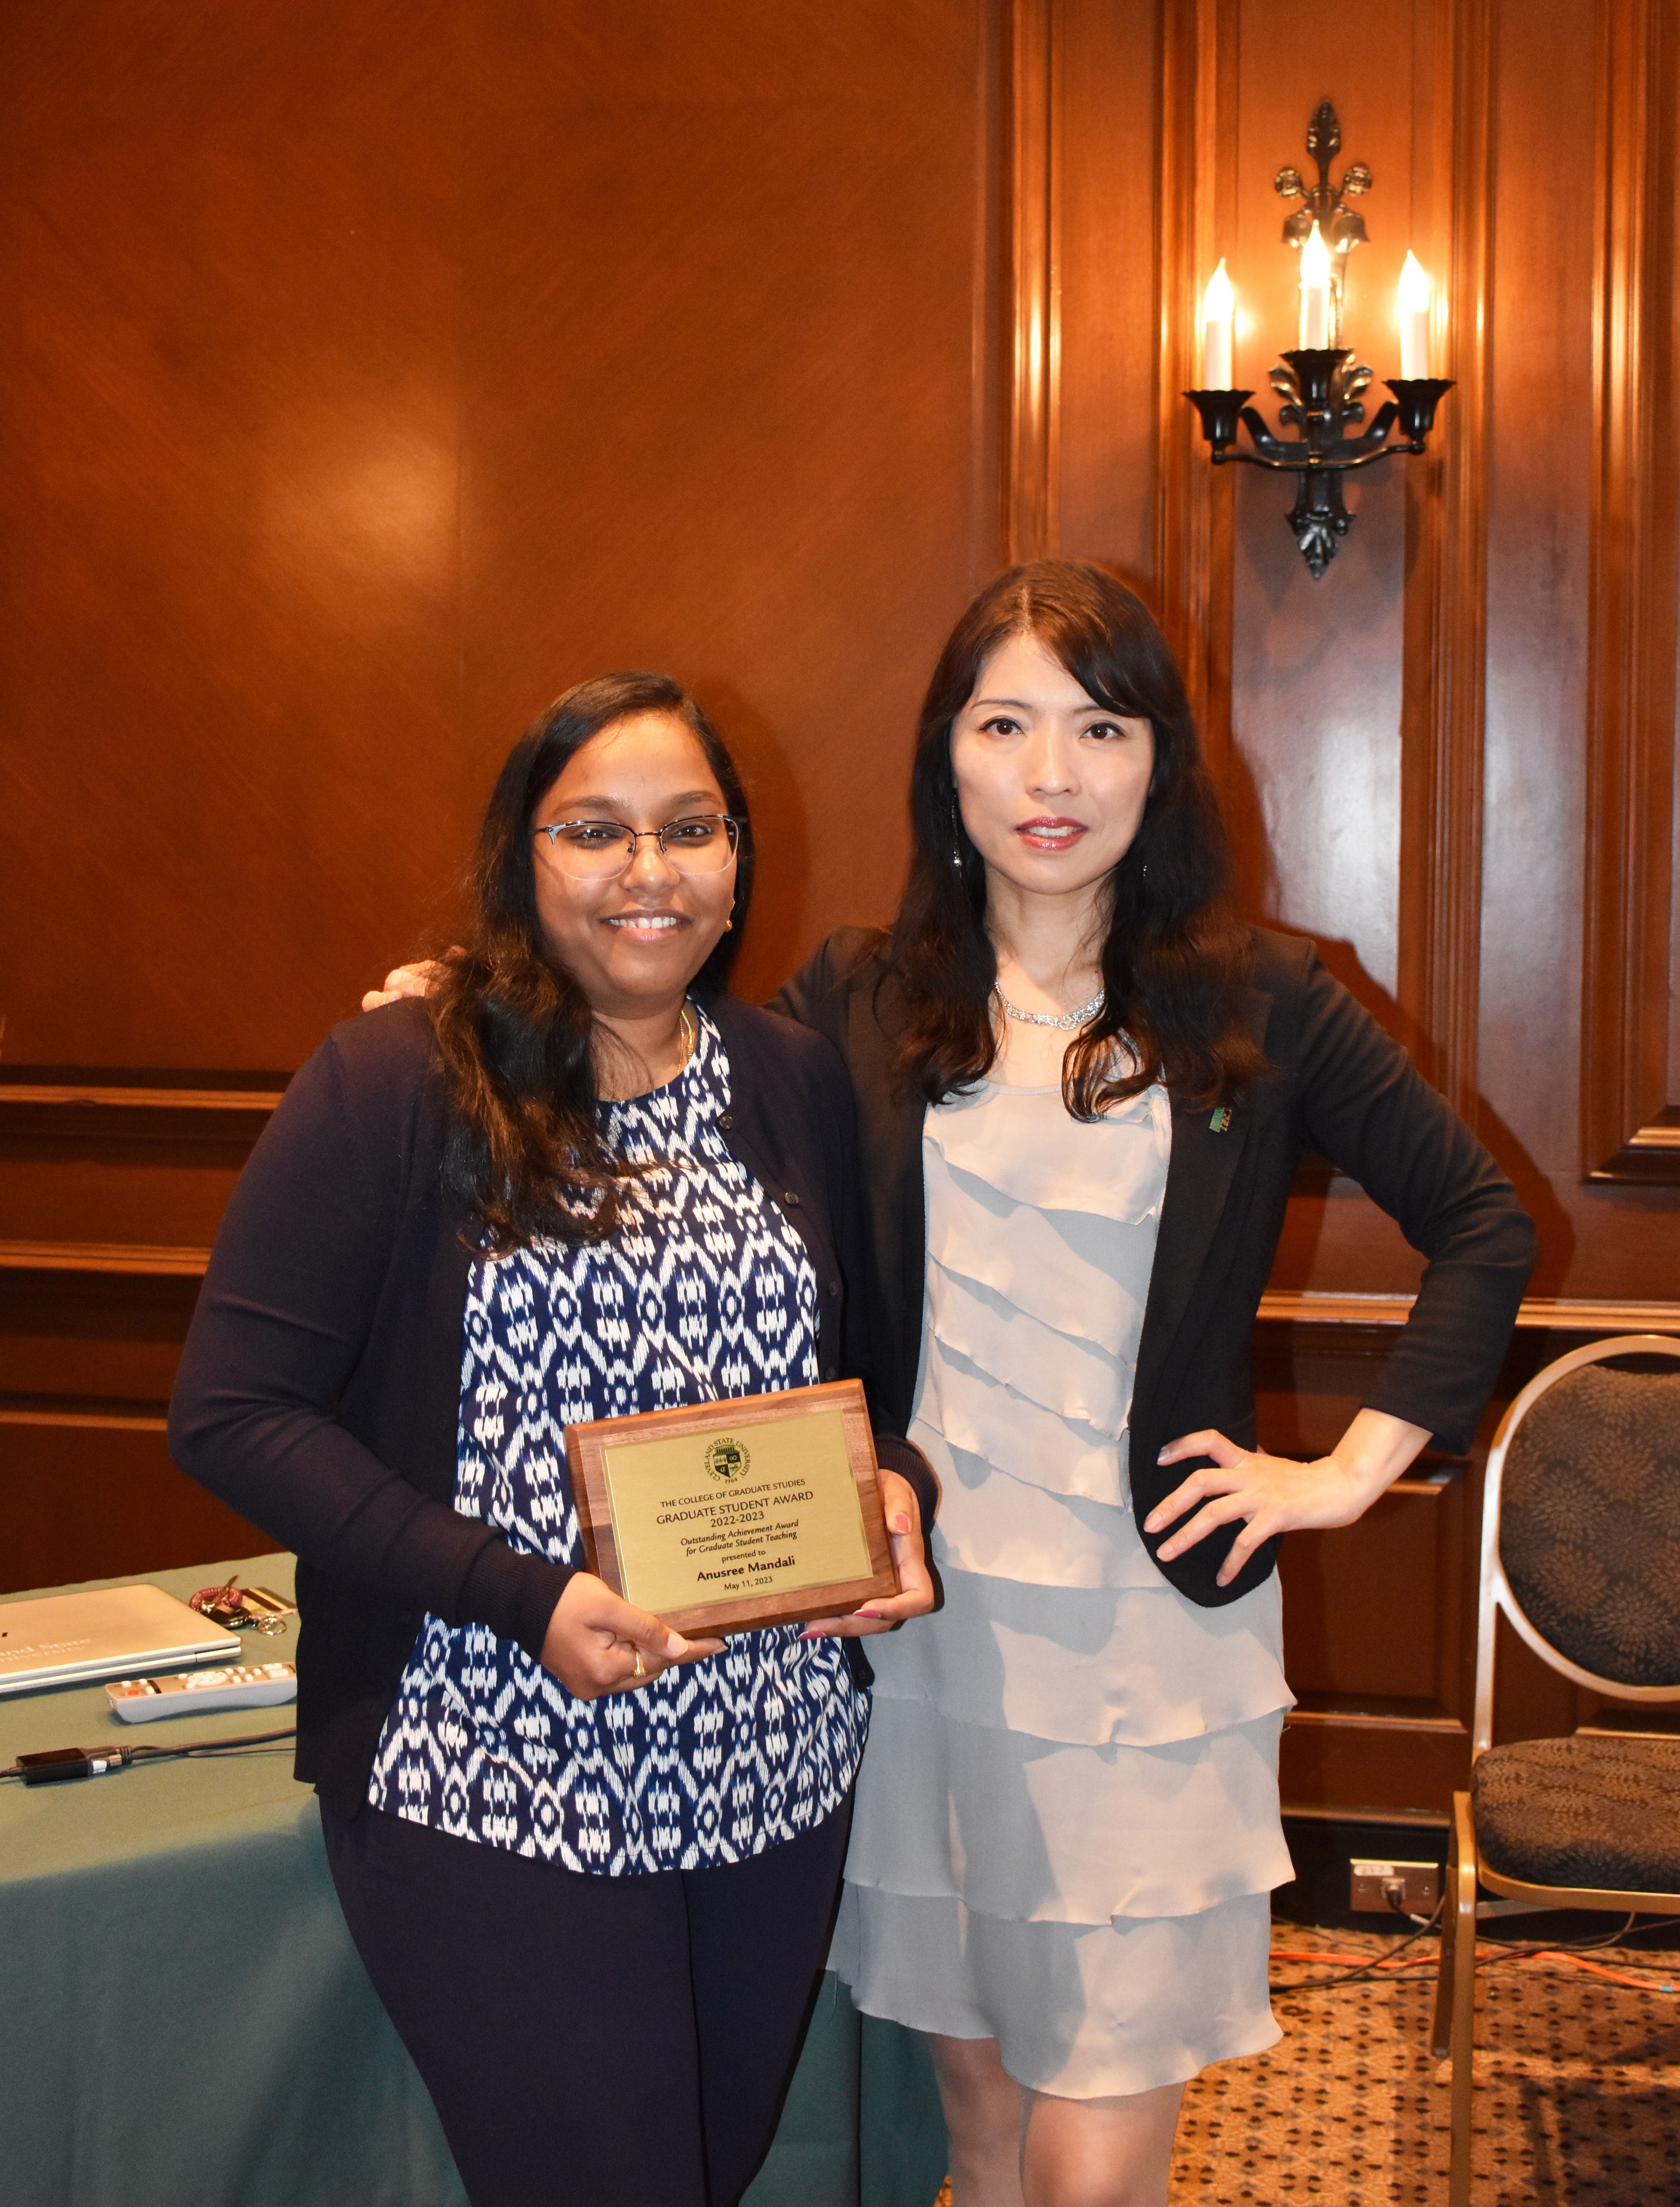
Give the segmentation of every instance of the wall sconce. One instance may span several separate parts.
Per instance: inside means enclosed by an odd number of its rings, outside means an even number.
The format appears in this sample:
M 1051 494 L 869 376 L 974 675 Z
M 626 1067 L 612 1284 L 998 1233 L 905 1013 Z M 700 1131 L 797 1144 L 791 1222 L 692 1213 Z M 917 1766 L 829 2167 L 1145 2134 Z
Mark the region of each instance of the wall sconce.
M 1452 381 L 1429 376 L 1429 279 L 1409 251 L 1399 286 L 1401 375 L 1386 382 L 1392 394 L 1360 434 L 1348 435 L 1345 428 L 1365 421 L 1362 397 L 1373 374 L 1340 344 L 1346 261 L 1366 236 L 1363 218 L 1348 202 L 1370 189 L 1372 176 L 1364 163 L 1349 164 L 1338 186 L 1331 186 L 1329 164 L 1342 145 L 1335 108 L 1325 99 L 1310 118 L 1306 147 L 1318 166 L 1318 183 L 1308 187 L 1292 165 L 1280 170 L 1274 182 L 1281 196 L 1302 201 L 1283 224 L 1284 241 L 1301 254 L 1299 341 L 1269 373 L 1271 386 L 1283 400 L 1279 423 L 1298 428 L 1293 439 L 1276 434 L 1247 402 L 1254 393 L 1232 387 L 1235 296 L 1222 260 L 1207 287 L 1203 310 L 1203 388 L 1183 394 L 1196 406 L 1215 465 L 1237 461 L 1296 475 L 1300 479 L 1287 522 L 1315 579 L 1321 578 L 1352 523 L 1342 499 L 1342 475 L 1397 454 L 1423 454 L 1438 406 Z M 1236 449 L 1238 425 L 1247 429 L 1253 450 Z

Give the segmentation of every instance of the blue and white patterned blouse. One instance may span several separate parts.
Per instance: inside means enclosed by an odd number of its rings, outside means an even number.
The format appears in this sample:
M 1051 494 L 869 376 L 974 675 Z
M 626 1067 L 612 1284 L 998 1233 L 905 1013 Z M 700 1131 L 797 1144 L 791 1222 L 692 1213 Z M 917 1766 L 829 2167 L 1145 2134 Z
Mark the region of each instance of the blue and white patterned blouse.
M 816 1382 L 817 1280 L 801 1240 L 717 1130 L 731 1097 L 727 1056 L 717 1029 L 702 1013 L 692 1059 L 667 1087 L 601 1108 L 607 1143 L 648 1170 L 625 1187 L 619 1229 L 606 1242 L 544 1241 L 473 1265 L 467 1299 L 455 1508 L 499 1527 L 515 1549 L 575 1565 L 583 1560 L 562 1439 L 565 1425 Z M 841 1803 L 859 1763 L 869 1711 L 834 1639 L 803 1640 L 797 1624 L 736 1636 L 719 1655 L 667 1671 L 652 1687 L 588 1702 L 574 1697 L 522 1648 L 478 1624 L 454 1628 L 427 1618 L 386 1721 L 369 1782 L 369 1803 L 407 1820 L 579 1870 L 619 1875 L 738 1861 L 815 1827 Z

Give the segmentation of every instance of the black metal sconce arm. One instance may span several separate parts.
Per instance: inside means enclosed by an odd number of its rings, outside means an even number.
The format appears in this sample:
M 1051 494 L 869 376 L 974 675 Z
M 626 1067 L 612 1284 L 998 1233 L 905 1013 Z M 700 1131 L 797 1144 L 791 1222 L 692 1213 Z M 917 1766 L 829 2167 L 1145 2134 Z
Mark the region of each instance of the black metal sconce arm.
M 1361 395 L 1371 381 L 1371 369 L 1355 364 L 1350 350 L 1305 348 L 1285 352 L 1271 374 L 1272 386 L 1284 400 L 1280 422 L 1297 425 L 1299 434 L 1291 439 L 1278 435 L 1247 402 L 1254 394 L 1247 390 L 1186 392 L 1185 396 L 1196 406 L 1214 464 L 1243 463 L 1299 475 L 1301 479 L 1287 522 L 1315 578 L 1320 578 L 1352 523 L 1342 498 L 1341 476 L 1397 454 L 1423 454 L 1440 399 L 1452 386 L 1450 379 L 1390 379 L 1387 386 L 1393 394 L 1358 436 L 1344 435 L 1344 425 L 1365 421 Z M 1236 448 L 1238 426 L 1247 429 L 1253 450 Z

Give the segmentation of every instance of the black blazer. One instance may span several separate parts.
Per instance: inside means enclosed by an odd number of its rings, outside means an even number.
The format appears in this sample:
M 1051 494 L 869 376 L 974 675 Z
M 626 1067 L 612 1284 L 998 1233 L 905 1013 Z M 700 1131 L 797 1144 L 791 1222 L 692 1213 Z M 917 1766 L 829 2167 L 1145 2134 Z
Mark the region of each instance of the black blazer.
M 1248 1337 L 1281 1235 L 1292 1176 L 1303 1155 L 1318 1151 L 1360 1182 L 1430 1261 L 1414 1310 L 1366 1398 L 1366 1405 L 1428 1429 L 1444 1449 L 1468 1448 L 1496 1377 L 1537 1248 L 1534 1227 L 1492 1157 L 1389 1036 L 1323 968 L 1310 942 L 1256 929 L 1248 1018 L 1276 1074 L 1257 1083 L 1237 1101 L 1223 1133 L 1210 1113 L 1174 1100 L 1169 1174 L 1138 1356 L 1130 1424 L 1130 1479 L 1138 1523 L 1194 1466 L 1158 1467 L 1156 1455 L 1170 1438 L 1212 1427 L 1244 1447 L 1255 1443 Z M 900 1431 L 907 1429 L 920 1345 L 926 1239 L 921 1139 L 925 1105 L 895 1080 L 893 1056 L 904 1013 L 880 931 L 849 929 L 833 935 L 775 1000 L 775 1007 L 823 1032 L 844 1056 L 853 1079 L 881 1284 L 897 1352 L 882 1371 L 882 1411 Z M 1273 1567 L 1277 1542 L 1267 1542 L 1226 1588 L 1215 1578 L 1239 1527 L 1218 1529 L 1161 1570 L 1176 1588 L 1204 1606 L 1230 1602 L 1263 1580 Z M 1142 1535 L 1153 1555 L 1169 1533 Z
M 170 1451 L 179 1467 L 297 1553 L 300 1636 L 297 1773 L 352 1814 L 361 1808 L 383 1722 L 424 1614 L 480 1624 L 539 1656 L 553 1609 L 571 1574 L 567 1568 L 513 1549 L 495 1528 L 453 1509 L 465 1296 L 472 1260 L 465 1210 L 445 1194 L 440 1177 L 447 1101 L 430 1017 L 410 1001 L 341 1024 L 294 1078 L 242 1175 L 226 1210 L 185 1346 L 170 1409 Z M 804 1241 L 820 1285 L 819 1364 L 824 1379 L 859 1376 L 872 1392 L 882 1338 L 856 1151 L 852 1098 L 842 1066 L 819 1038 L 767 1012 L 726 997 L 708 1005 L 729 1053 L 732 1099 L 720 1128 Z M 938 1486 L 920 1452 L 885 1430 L 876 1436 L 880 1460 L 909 1477 L 931 1522 Z M 855 1672 L 869 1682 L 858 1642 L 846 1642 Z

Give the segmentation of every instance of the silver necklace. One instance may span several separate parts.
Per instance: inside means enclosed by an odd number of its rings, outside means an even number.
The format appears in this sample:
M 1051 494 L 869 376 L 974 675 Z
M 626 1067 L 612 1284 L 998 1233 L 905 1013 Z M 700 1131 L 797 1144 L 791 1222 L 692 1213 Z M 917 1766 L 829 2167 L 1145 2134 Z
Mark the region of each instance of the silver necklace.
M 1007 1017 L 1020 1023 L 1062 1031 L 1070 1031 L 1082 1026 L 1103 1010 L 1106 1002 L 1106 989 L 1102 990 L 1086 1003 L 1066 1014 L 1057 1014 L 1026 1011 L 1016 1007 L 995 984 L 994 993 L 999 1004 Z

